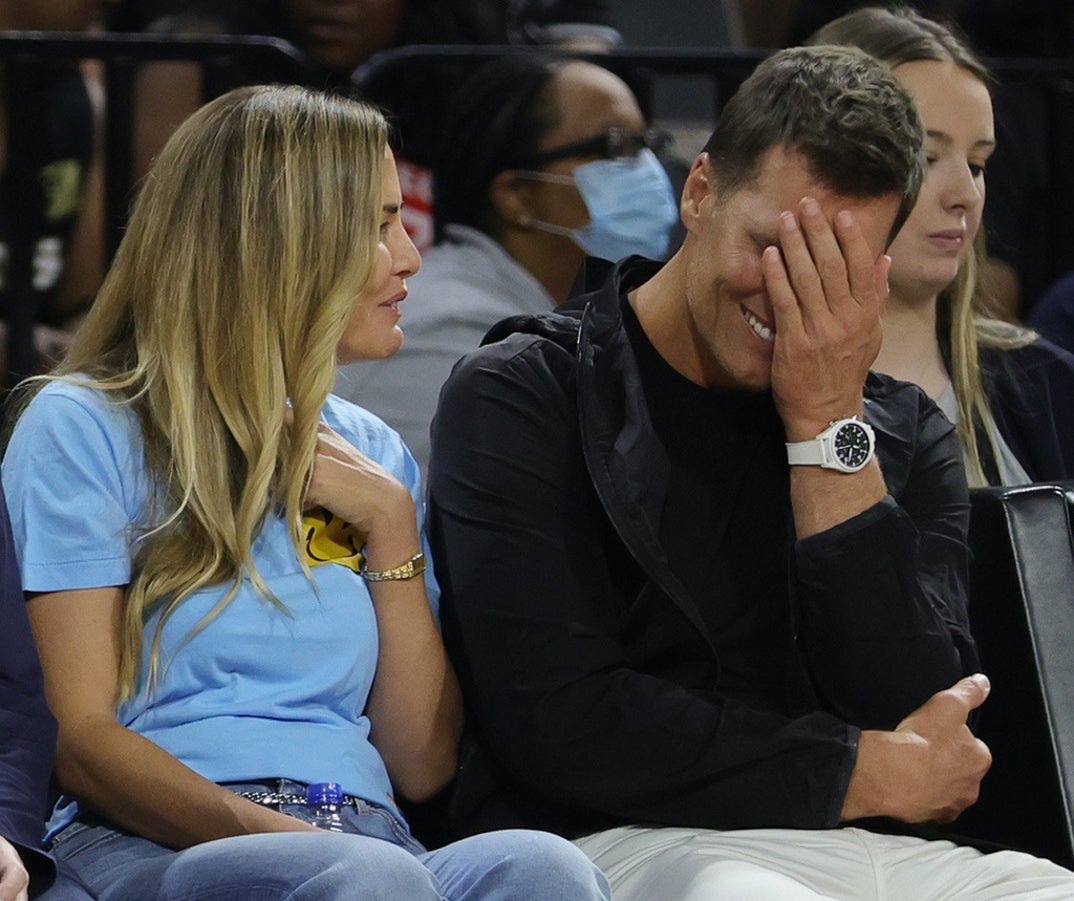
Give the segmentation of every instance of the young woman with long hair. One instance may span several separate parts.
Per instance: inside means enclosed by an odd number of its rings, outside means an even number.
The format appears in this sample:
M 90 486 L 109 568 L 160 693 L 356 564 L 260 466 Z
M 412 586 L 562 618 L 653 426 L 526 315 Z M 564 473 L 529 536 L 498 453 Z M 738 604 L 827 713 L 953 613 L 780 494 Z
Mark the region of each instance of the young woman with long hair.
M 915 208 L 891 246 L 890 293 L 884 315 L 884 341 L 874 369 L 922 386 L 957 425 L 970 485 L 1013 484 L 1074 477 L 1074 357 L 1027 330 L 993 317 L 984 271 L 984 236 L 980 227 L 985 195 L 985 167 L 996 142 L 988 70 L 950 29 L 905 7 L 865 7 L 834 20 L 812 36 L 811 43 L 854 45 L 888 64 L 914 97 L 926 131 L 927 176 Z

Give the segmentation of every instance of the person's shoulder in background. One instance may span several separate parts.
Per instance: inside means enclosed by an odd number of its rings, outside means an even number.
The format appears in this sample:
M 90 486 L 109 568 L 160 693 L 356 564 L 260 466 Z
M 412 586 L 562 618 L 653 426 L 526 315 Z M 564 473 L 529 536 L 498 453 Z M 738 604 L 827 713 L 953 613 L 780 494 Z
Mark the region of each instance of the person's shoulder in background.
M 1062 277 L 1046 290 L 1031 310 L 1028 320 L 1029 325 L 1050 341 L 1074 354 L 1074 271 Z
M 15 847 L 31 879 L 31 895 L 36 895 L 53 883 L 56 870 L 54 861 L 42 848 L 49 776 L 55 751 L 56 724 L 46 704 L 41 670 L 25 607 L 11 529 L 4 495 L 0 491 L 0 644 L 0 777 L 0 835 Z

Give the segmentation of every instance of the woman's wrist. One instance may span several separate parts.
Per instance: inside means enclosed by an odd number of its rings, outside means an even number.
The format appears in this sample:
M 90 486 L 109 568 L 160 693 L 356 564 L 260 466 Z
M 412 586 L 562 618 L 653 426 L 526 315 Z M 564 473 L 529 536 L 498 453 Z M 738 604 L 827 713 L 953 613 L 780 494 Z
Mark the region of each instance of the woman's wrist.
M 417 529 L 416 519 L 412 516 L 405 521 L 389 519 L 377 524 L 376 528 L 368 533 L 363 550 L 364 568 L 369 571 L 378 572 L 387 571 L 404 565 L 423 550 Z

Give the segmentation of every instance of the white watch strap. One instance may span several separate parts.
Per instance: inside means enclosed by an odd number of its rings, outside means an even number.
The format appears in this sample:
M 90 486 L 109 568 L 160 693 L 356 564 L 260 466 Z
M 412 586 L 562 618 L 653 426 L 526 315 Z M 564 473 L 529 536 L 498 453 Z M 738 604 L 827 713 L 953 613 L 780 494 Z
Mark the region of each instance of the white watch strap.
M 786 442 L 788 461 L 789 465 L 823 465 L 826 461 L 823 442 L 822 438 L 818 437 L 811 440 L 798 442 Z

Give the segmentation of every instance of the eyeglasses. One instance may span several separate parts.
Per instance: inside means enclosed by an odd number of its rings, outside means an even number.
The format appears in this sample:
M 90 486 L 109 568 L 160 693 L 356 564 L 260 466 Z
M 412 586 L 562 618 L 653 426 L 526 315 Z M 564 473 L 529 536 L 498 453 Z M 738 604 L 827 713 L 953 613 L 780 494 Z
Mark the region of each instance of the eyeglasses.
M 649 129 L 641 133 L 629 132 L 618 127 L 611 127 L 599 135 L 535 154 L 525 161 L 524 166 L 533 169 L 557 160 L 571 157 L 592 156 L 608 159 L 634 157 L 644 149 L 659 153 L 671 143 L 672 139 L 668 133 L 659 130 Z

